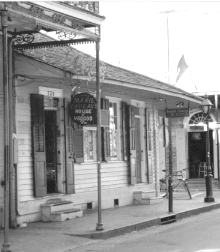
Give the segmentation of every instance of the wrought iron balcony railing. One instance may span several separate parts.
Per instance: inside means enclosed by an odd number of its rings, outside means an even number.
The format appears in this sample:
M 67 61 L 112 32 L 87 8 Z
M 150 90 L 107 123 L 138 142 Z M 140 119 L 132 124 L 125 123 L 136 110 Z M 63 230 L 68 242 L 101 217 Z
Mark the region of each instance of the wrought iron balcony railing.
M 62 2 L 62 3 L 82 9 L 92 12 L 99 15 L 99 2 L 97 1 L 93 2 L 87 1 L 66 1 Z

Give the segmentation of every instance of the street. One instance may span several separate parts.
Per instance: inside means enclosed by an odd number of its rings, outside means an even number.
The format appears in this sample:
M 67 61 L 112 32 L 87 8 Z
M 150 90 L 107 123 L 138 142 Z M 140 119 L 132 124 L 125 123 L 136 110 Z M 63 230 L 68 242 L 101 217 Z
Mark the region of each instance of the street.
M 110 251 L 119 252 L 123 251 L 130 252 L 140 252 L 144 251 L 151 252 L 182 252 L 180 251 L 189 252 L 220 252 L 220 241 L 219 237 L 220 229 L 220 217 L 219 219 L 220 210 L 216 210 L 202 214 L 192 217 L 183 219 L 175 223 L 151 228 L 143 231 L 135 232 L 129 234 L 106 240 L 100 240 L 94 243 L 76 248 L 73 250 L 65 250 L 69 252 L 73 251 L 77 252 L 92 251 Z

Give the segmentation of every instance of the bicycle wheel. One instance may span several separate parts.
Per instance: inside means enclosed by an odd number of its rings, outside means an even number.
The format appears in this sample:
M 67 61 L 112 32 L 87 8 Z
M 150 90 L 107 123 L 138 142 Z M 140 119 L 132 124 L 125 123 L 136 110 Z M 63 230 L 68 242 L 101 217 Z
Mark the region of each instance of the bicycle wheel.
M 192 199 L 191 194 L 189 188 L 189 187 L 186 181 L 184 183 L 185 190 L 187 191 L 190 198 L 191 199 Z
M 160 193 L 162 191 L 166 191 L 166 182 L 163 178 L 161 179 L 160 180 Z

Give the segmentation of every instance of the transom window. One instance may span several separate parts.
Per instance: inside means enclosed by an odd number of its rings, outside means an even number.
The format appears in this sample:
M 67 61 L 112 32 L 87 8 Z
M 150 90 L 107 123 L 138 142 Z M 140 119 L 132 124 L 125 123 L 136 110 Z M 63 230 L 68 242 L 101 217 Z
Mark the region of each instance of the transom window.
M 194 114 L 190 119 L 189 124 L 193 124 L 206 123 L 207 121 L 212 122 L 213 122 L 213 121 L 210 115 L 206 115 L 202 112 L 201 112 Z

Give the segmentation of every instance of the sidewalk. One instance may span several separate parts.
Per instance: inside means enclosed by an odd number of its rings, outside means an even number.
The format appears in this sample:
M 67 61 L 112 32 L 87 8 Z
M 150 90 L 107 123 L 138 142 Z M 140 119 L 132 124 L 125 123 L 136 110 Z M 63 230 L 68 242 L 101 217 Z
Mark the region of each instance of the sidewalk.
M 183 218 L 209 211 L 220 208 L 220 190 L 212 191 L 215 198 L 215 203 L 204 203 L 205 191 L 192 191 L 193 198 L 190 200 L 186 192 L 178 192 L 174 193 L 173 208 L 173 213 L 169 213 L 168 204 L 168 199 L 164 198 L 162 204 L 148 205 L 138 205 L 138 204 L 110 209 L 102 210 L 102 221 L 104 229 L 103 231 L 95 231 L 98 218 L 97 211 L 85 212 L 83 217 L 63 222 L 40 222 L 27 224 L 27 227 L 21 227 L 15 230 L 10 230 L 9 235 L 10 250 L 18 252 L 47 252 L 45 251 L 56 252 L 67 251 L 88 244 L 94 243 L 98 241 L 97 239 L 105 239 L 150 227 L 163 224 L 163 221 L 177 221 Z M 0 237 L 1 247 L 2 247 L 4 236 L 3 229 L 0 232 Z

